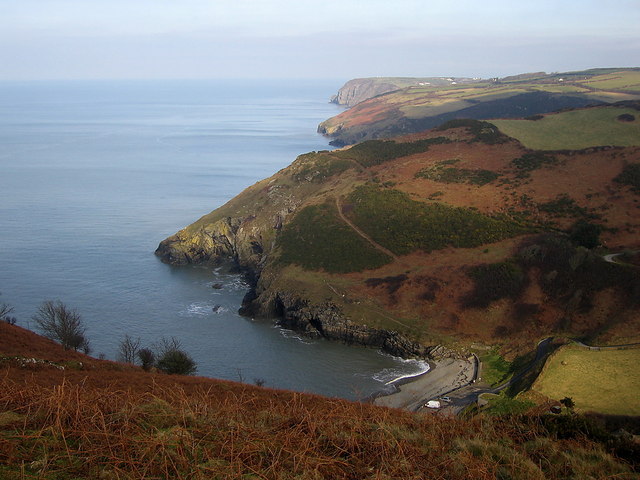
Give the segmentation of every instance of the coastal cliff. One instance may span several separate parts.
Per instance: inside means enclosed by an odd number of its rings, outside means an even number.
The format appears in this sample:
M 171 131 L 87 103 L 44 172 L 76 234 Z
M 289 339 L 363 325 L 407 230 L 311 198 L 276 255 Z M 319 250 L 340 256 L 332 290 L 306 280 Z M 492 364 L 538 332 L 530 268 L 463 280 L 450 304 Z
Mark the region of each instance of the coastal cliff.
M 346 104 L 350 109 L 320 123 L 318 132 L 330 138 L 332 145 L 342 146 L 377 138 L 390 138 L 435 127 L 451 119 L 464 118 L 482 119 L 527 117 L 561 110 L 605 103 L 640 99 L 640 86 L 637 80 L 639 69 L 597 69 L 580 72 L 570 72 L 549 74 L 536 73 L 489 79 L 447 78 L 420 78 L 358 79 L 347 83 L 334 98 L 334 102 Z
M 606 341 L 635 339 L 640 326 L 637 302 L 640 280 L 634 268 L 607 262 L 594 249 L 605 243 L 611 251 L 639 250 L 635 173 L 640 162 L 636 121 L 627 121 L 637 113 L 635 104 L 599 107 L 529 120 L 482 122 L 474 120 L 454 121 L 435 129 L 391 140 L 372 140 L 343 149 L 302 154 L 288 167 L 246 189 L 231 201 L 160 243 L 156 253 L 165 262 L 175 264 L 231 262 L 249 277 L 252 287 L 242 303 L 242 315 L 271 318 L 282 325 L 315 336 L 379 348 L 392 354 L 408 357 L 434 356 L 434 344 L 462 351 L 473 344 L 508 344 L 516 352 L 529 346 L 531 337 L 559 333 Z M 496 125 L 526 139 L 577 141 L 581 149 L 529 149 L 499 130 Z M 599 125 L 602 136 L 577 137 L 575 123 Z M 545 131 L 568 134 L 549 137 Z
M 350 108 L 364 101 L 377 96 L 394 91 L 410 87 L 428 86 L 439 87 L 453 84 L 466 84 L 478 81 L 480 79 L 462 78 L 426 77 L 422 78 L 412 77 L 370 77 L 368 78 L 359 78 L 350 80 L 343 85 L 339 90 L 337 94 L 331 97 L 330 102 Z

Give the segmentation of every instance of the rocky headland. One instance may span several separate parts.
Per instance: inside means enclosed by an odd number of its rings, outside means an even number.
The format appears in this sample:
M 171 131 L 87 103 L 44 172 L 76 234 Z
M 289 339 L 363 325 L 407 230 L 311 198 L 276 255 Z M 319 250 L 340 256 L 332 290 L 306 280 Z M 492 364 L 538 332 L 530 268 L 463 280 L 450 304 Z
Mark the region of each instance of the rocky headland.
M 620 122 L 621 116 L 636 119 L 638 103 L 628 102 L 532 117 L 527 120 L 454 120 L 436 128 L 387 140 L 370 140 L 347 148 L 302 154 L 289 166 L 250 187 L 219 208 L 161 242 L 155 253 L 165 262 L 175 264 L 228 263 L 246 274 L 252 285 L 242 304 L 242 315 L 271 318 L 285 326 L 315 336 L 379 348 L 395 355 L 410 357 L 455 356 L 473 344 L 501 345 L 513 353 L 530 347 L 531 339 L 560 333 L 605 343 L 637 339 L 640 325 L 637 302 L 640 280 L 635 265 L 606 262 L 605 253 L 638 250 L 638 169 L 640 150 L 637 120 Z M 577 126 L 588 122 L 593 128 L 585 135 Z M 532 83 L 531 75 L 510 80 Z

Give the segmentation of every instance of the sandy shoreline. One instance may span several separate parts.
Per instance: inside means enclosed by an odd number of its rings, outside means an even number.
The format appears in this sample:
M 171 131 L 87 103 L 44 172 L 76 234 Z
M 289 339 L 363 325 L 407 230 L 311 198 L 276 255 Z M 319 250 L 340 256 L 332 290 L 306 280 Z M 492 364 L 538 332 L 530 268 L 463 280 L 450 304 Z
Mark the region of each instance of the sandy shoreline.
M 415 411 L 429 400 L 435 399 L 465 385 L 469 384 L 473 378 L 475 367 L 471 360 L 447 358 L 442 360 L 430 361 L 431 369 L 427 372 L 416 377 L 406 378 L 394 384 L 398 391 L 393 393 L 375 398 L 373 402 L 376 405 Z

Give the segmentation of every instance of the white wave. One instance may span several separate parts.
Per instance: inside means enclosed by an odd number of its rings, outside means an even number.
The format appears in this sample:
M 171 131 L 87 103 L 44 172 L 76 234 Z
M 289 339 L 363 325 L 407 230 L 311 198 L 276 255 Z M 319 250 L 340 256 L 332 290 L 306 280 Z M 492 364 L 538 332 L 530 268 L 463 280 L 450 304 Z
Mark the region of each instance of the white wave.
M 284 329 L 282 328 L 278 328 L 281 335 L 286 338 L 289 339 L 293 339 L 299 341 L 299 342 L 308 345 L 315 343 L 308 338 L 309 337 L 305 337 L 291 330 Z
M 429 371 L 430 367 L 427 361 L 421 360 L 395 358 L 404 365 L 402 365 L 395 367 L 386 368 L 374 374 L 373 377 L 378 382 L 388 385 L 403 379 L 421 375 Z
M 206 302 L 194 302 L 185 307 L 184 309 L 179 312 L 179 315 L 183 317 L 198 317 L 207 316 L 213 313 L 213 309 L 216 305 Z

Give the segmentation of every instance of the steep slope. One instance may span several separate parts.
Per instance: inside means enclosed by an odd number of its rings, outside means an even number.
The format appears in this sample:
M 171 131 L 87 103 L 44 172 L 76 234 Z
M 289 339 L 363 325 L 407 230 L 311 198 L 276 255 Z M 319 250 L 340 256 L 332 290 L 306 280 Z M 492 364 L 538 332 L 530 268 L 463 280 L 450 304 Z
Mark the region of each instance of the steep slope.
M 613 103 L 626 100 L 636 100 L 640 98 L 640 69 L 596 69 L 580 72 L 571 72 L 556 74 L 532 74 L 467 83 L 450 81 L 446 86 L 434 84 L 409 86 L 359 103 L 352 108 L 321 123 L 317 131 L 332 138 L 332 144 L 339 146 L 351 144 L 369 139 L 386 138 L 435 127 L 445 121 L 457 118 L 487 119 L 492 118 L 518 118 L 570 108 L 577 108 L 600 103 Z
M 457 419 L 417 414 L 299 393 L 274 390 L 219 380 L 148 373 L 136 367 L 71 355 L 71 363 L 60 362 L 68 352 L 28 331 L 1 322 L 0 333 L 0 477 L 9 480 L 31 478 L 54 480 L 173 478 L 205 479 L 218 478 L 312 479 L 319 478 L 346 479 L 413 478 L 417 475 L 454 480 L 517 477 L 555 479 L 596 476 L 609 476 L 624 479 L 634 478 L 634 443 L 621 443 L 598 427 L 598 439 L 585 438 L 597 423 L 579 416 L 582 426 L 563 426 L 556 418 L 541 416 L 534 411 L 528 417 Z M 18 347 L 6 339 L 21 339 Z
M 380 347 L 395 354 L 418 355 L 433 353 L 431 346 L 443 343 L 461 348 L 477 342 L 506 344 L 517 350 L 530 345 L 531 339 L 559 332 L 605 342 L 638 337 L 640 322 L 638 311 L 640 279 L 636 268 L 607 262 L 594 247 L 600 242 L 613 252 L 640 249 L 638 203 L 634 172 L 640 160 L 640 147 L 614 147 L 620 121 L 612 120 L 610 146 L 576 150 L 532 151 L 487 122 L 454 121 L 437 129 L 388 141 L 368 141 L 346 149 L 303 154 L 290 166 L 251 187 L 224 206 L 161 243 L 156 253 L 167 262 L 182 263 L 230 259 L 253 272 L 257 287 L 245 298 L 244 314 L 277 317 L 282 324 L 316 335 Z

